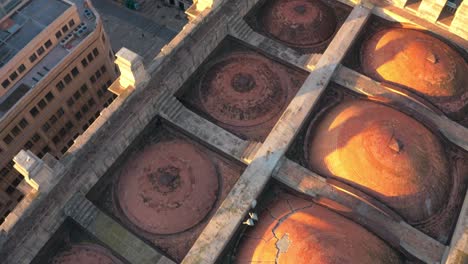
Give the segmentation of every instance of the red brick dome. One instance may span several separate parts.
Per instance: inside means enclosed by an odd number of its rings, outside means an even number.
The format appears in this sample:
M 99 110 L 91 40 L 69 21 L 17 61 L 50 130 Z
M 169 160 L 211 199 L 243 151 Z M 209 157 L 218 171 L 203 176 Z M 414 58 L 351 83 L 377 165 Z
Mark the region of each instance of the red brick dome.
M 206 154 L 189 142 L 182 140 L 174 140 L 161 142 L 148 146 L 141 151 L 129 157 L 129 161 L 125 164 L 116 186 L 116 195 L 119 206 L 130 222 L 143 230 L 153 234 L 171 234 L 184 231 L 198 224 L 211 210 L 217 198 L 218 192 L 218 174 L 214 166 Z
M 365 74 L 379 81 L 386 81 L 409 88 L 423 96 L 438 106 L 446 113 L 454 113 L 459 111 L 468 103 L 468 64 L 459 53 L 437 38 L 416 30 L 400 28 L 389 28 L 379 31 L 363 43 L 361 50 L 361 65 Z
M 274 38 L 291 46 L 301 48 L 309 48 L 327 41 L 335 32 L 337 21 L 336 17 L 332 9 L 319 0 L 277 0 L 272 2 L 268 2 L 266 9 L 261 18 L 261 22 L 264 30 Z
M 276 117 L 280 114 L 286 103 L 288 98 L 288 88 L 291 84 L 286 71 L 269 59 L 254 52 L 237 52 L 215 61 L 201 79 L 198 94 L 199 100 L 206 112 L 218 121 L 224 124 L 235 127 L 248 127 L 258 125 L 266 122 Z
M 296 197 L 295 200 L 283 201 L 278 201 L 269 206 L 268 211 L 260 216 L 258 224 L 245 234 L 237 251 L 236 263 L 266 263 L 317 264 L 353 263 L 366 264 L 391 264 L 402 263 L 400 257 L 396 252 L 380 239 L 359 225 L 319 205 L 311 204 L 304 208 L 305 201 Z M 302 206 L 291 212 L 291 202 Z
M 320 174 L 341 179 L 357 188 L 370 194 L 395 210 L 412 223 L 422 221 L 441 210 L 445 205 L 450 191 L 451 181 L 448 166 L 443 148 L 436 136 L 420 123 L 408 116 L 392 108 L 372 102 L 355 100 L 342 103 L 330 110 L 317 126 L 311 124 L 305 143 L 306 158 L 310 168 Z
M 71 246 L 71 248 L 63 252 L 52 259 L 52 264 L 75 264 L 79 263 L 94 264 L 121 264 L 123 263 L 116 258 L 106 249 L 98 245 L 94 244 L 79 244 Z

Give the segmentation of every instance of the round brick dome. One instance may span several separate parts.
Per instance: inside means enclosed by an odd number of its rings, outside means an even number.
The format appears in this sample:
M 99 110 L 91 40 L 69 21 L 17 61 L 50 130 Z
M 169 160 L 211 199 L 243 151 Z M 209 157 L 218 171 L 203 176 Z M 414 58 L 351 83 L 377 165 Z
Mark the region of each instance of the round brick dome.
M 130 222 L 145 231 L 154 234 L 172 234 L 184 231 L 194 226 L 204 219 L 211 210 L 217 198 L 218 192 L 218 175 L 215 167 L 207 156 L 199 149 L 189 142 L 182 140 L 174 140 L 161 142 L 148 146 L 141 151 L 129 157 L 129 161 L 125 164 L 116 186 L 116 195 L 119 206 Z
M 397 212 L 411 223 L 422 221 L 441 210 L 445 206 L 450 190 L 451 182 L 448 166 L 443 148 L 436 136 L 420 123 L 408 116 L 392 108 L 372 102 L 355 100 L 342 103 L 330 110 L 317 125 L 311 124 L 306 138 L 305 147 L 306 158 L 310 168 L 322 175 L 340 179 L 369 194 L 386 204 Z
M 288 87 L 291 85 L 288 77 L 288 73 L 268 58 L 252 52 L 237 52 L 216 61 L 211 65 L 206 73 L 202 76 L 198 92 L 198 99 L 206 112 L 216 120 L 224 124 L 234 127 L 244 127 L 255 126 L 266 122 L 278 116 L 286 103 L 288 96 Z
M 468 65 L 461 55 L 442 41 L 425 33 L 416 30 L 400 28 L 387 28 L 379 31 L 363 43 L 361 50 L 361 66 L 365 74 L 379 81 L 387 81 L 410 89 L 423 96 L 447 113 L 456 113 L 466 106 L 468 101 Z
M 63 252 L 53 258 L 52 264 L 75 264 L 79 263 L 94 264 L 121 264 L 123 263 L 113 256 L 109 251 L 102 247 L 98 245 L 94 244 L 78 244 L 71 247 L 71 248 Z
M 272 213 L 267 213 L 260 216 L 258 224 L 249 232 L 245 234 L 237 251 L 236 258 L 236 263 L 274 263 L 315 264 L 355 263 L 366 264 L 391 264 L 402 263 L 399 255 L 390 247 L 380 239 L 359 225 L 321 206 L 314 204 L 304 208 L 299 208 L 293 212 L 285 201 L 278 201 L 267 208 Z M 282 215 L 277 219 L 273 219 L 269 214 Z M 303 205 L 303 201 L 295 201 Z
M 319 0 L 276 0 L 268 3 L 266 9 L 261 18 L 261 22 L 265 31 L 274 38 L 291 46 L 301 48 L 311 48 L 328 40 L 334 34 L 337 23 L 336 17 L 332 9 Z

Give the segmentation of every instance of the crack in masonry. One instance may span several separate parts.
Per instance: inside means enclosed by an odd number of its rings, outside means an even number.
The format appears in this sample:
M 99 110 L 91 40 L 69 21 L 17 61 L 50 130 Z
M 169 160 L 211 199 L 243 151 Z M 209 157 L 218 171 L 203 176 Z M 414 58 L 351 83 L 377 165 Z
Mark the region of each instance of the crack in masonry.
M 297 210 L 292 210 L 284 216 L 279 219 L 278 219 L 276 224 L 272 229 L 272 233 L 275 239 L 276 239 L 275 246 L 277 251 L 276 253 L 275 260 L 275 264 L 278 264 L 279 262 L 279 258 L 281 251 L 281 250 L 278 245 L 278 241 L 279 242 L 281 238 L 278 237 L 275 232 L 276 230 L 282 222 L 286 220 L 288 217 L 296 212 L 313 206 L 313 204 L 303 207 L 295 209 Z M 288 200 L 286 200 L 289 206 L 291 207 Z M 267 211 L 271 213 L 267 208 Z

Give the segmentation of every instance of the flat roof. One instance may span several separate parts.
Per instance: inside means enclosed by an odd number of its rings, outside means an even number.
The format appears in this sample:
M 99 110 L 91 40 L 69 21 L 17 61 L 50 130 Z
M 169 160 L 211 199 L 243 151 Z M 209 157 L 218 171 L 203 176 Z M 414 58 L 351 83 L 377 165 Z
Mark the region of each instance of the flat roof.
M 61 0 L 32 0 L 25 4 L 23 7 L 16 11 L 2 23 L 2 28 L 0 31 L 0 67 L 5 65 L 33 39 L 48 26 L 69 8 L 71 7 L 71 5 Z
M 31 90 L 33 90 L 36 85 L 67 56 L 91 33 L 95 30 L 96 26 L 95 15 L 89 19 L 84 16 L 84 0 L 72 0 L 70 1 L 76 5 L 81 22 L 85 23 L 88 27 L 88 31 L 79 37 L 75 36 L 73 40 L 65 47 L 58 44 L 53 47 L 46 55 L 42 57 L 38 63 L 31 68 L 26 70 L 28 71 L 16 84 L 9 88 L 7 93 L 0 97 L 0 121 L 9 110 L 18 102 Z M 68 6 L 71 6 L 60 0 L 32 0 L 32 2 L 44 3 L 51 2 L 59 2 L 64 3 Z

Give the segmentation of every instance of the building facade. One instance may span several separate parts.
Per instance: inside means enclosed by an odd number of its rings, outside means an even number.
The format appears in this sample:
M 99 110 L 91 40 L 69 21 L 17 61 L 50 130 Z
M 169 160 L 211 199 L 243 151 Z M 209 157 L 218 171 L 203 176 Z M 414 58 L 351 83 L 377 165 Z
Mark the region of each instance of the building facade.
M 1 78 L 0 98 L 0 223 L 24 196 L 16 188 L 23 178 L 13 168 L 12 158 L 22 149 L 28 149 L 40 157 L 48 153 L 60 159 L 74 141 L 99 115 L 101 110 L 113 100 L 113 94 L 106 89 L 116 79 L 117 73 L 114 64 L 114 55 L 100 19 L 88 1 L 81 1 L 31 0 L 1 20 L 2 30 L 1 35 L 3 39 L 0 49 L 2 55 L 0 73 Z

